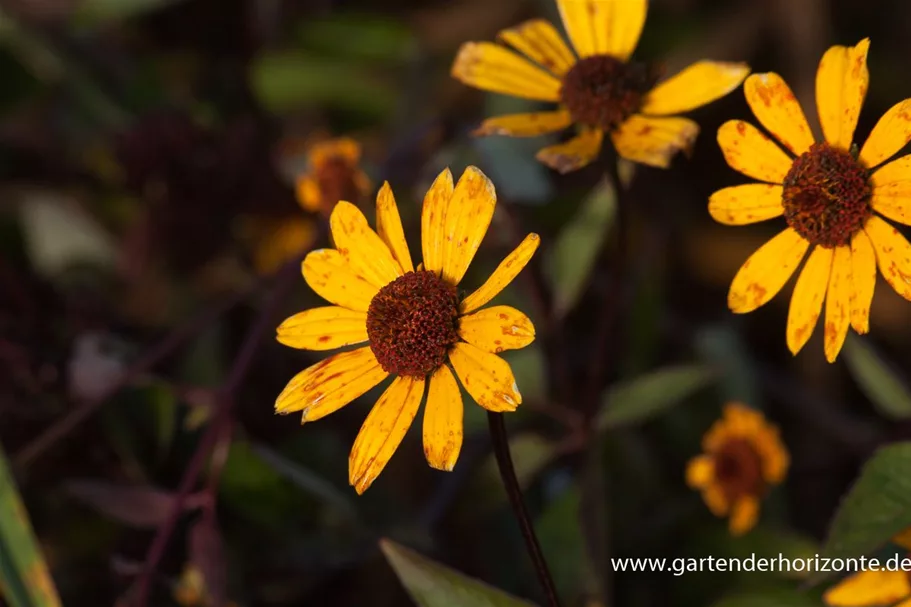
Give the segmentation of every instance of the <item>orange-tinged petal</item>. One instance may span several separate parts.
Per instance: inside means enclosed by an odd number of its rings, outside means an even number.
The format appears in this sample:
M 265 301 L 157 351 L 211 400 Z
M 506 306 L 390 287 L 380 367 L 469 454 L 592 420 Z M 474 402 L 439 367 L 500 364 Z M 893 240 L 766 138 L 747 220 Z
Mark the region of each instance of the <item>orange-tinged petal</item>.
M 906 155 L 884 165 L 873 173 L 871 178 L 872 192 L 870 203 L 873 209 L 886 217 L 907 225 L 911 225 L 911 155 Z
M 812 251 L 804 267 L 799 274 L 791 299 L 787 323 L 786 335 L 788 347 L 794 356 L 799 352 L 809 339 L 817 323 L 827 291 L 830 273 L 832 268 L 833 249 L 817 246 Z
M 388 375 L 381 367 L 369 347 L 364 347 L 356 350 L 339 353 L 312 366 L 294 376 L 276 400 L 275 408 L 277 413 L 284 414 L 303 411 L 303 422 L 314 421 L 336 411 L 360 396 L 378 384 Z
M 618 154 L 628 160 L 660 168 L 667 168 L 673 156 L 682 151 L 689 152 L 699 132 L 698 124 L 689 119 L 677 117 L 656 117 L 633 115 L 621 124 L 610 136 Z
M 256 221 L 251 222 L 252 227 L 259 233 L 253 233 L 256 241 L 253 258 L 257 271 L 262 274 L 269 274 L 277 270 L 285 263 L 298 257 L 313 244 L 316 234 L 316 227 L 312 221 L 304 216 L 296 219 L 280 220 L 275 223 L 267 222 L 260 227 Z
M 781 216 L 783 212 L 782 198 L 783 186 L 771 184 L 747 184 L 720 189 L 710 196 L 708 207 L 709 213 L 718 222 L 729 225 L 744 225 L 763 221 Z
M 729 507 L 728 500 L 724 493 L 723 489 L 718 484 L 711 484 L 702 491 L 702 497 L 710 511 L 716 516 L 724 516 L 728 513 Z
M 753 112 L 761 124 L 789 150 L 796 156 L 803 155 L 815 141 L 803 112 L 792 91 L 784 80 L 776 72 L 750 75 L 744 83 L 745 97 Z
M 477 167 L 469 166 L 463 173 L 455 187 L 447 210 L 443 227 L 442 278 L 451 284 L 458 285 L 474 257 L 489 227 L 496 205 L 496 193 L 493 183 Z
M 712 457 L 708 455 L 700 455 L 691 459 L 688 463 L 686 470 L 686 482 L 691 488 L 700 489 L 707 487 L 714 479 L 714 461 Z
M 303 209 L 312 212 L 317 212 L 322 210 L 323 202 L 322 194 L 317 179 L 312 175 L 302 175 L 297 181 L 296 188 L 297 200 Z
M 872 244 L 865 231 L 861 230 L 854 235 L 851 242 L 852 278 L 853 287 L 851 293 L 851 325 L 858 334 L 866 334 L 869 330 L 869 316 L 876 283 L 876 255 Z
M 363 274 L 353 268 L 348 261 L 336 249 L 322 249 L 313 251 L 306 256 L 302 265 L 303 276 L 310 287 L 320 296 L 334 304 L 358 311 L 366 311 L 373 297 L 379 290 L 375 285 L 371 284 Z
M 647 94 L 639 111 L 645 115 L 662 116 L 686 112 L 707 104 L 731 92 L 742 82 L 749 72 L 747 64 L 710 61 L 703 60 L 692 64 L 679 73 L 660 83 Z
M 366 313 L 337 306 L 329 306 L 310 309 L 292 316 L 285 320 L 277 329 L 277 341 L 290 347 L 313 350 L 328 350 L 365 342 L 368 338 L 366 328 Z
M 378 288 L 382 288 L 403 274 L 402 268 L 393 256 L 389 248 L 369 225 L 366 218 L 359 208 L 350 202 L 340 201 L 336 206 L 330 217 L 330 225 L 336 249 L 347 259 L 354 270 L 362 275 L 372 284 Z
M 867 570 L 849 576 L 828 590 L 824 595 L 824 599 L 827 605 L 834 607 L 870 607 L 882 605 L 890 605 L 911 595 L 911 585 L 906 572 L 898 571 L 877 571 Z
M 425 195 L 422 210 L 422 239 L 423 269 L 440 274 L 443 264 L 444 237 L 443 237 L 447 211 L 452 197 L 454 188 L 452 174 L 447 167 L 437 177 Z
M 807 250 L 809 243 L 792 228 L 788 228 L 770 240 L 754 253 L 742 266 L 732 281 L 728 296 L 728 306 L 734 313 L 744 313 L 752 311 L 765 304 L 778 293 L 796 269 Z
M 377 195 L 376 203 L 377 229 L 378 234 L 401 267 L 404 272 L 414 271 L 411 258 L 394 195 L 388 181 L 384 183 Z
M 888 110 L 880 119 L 874 127 L 859 153 L 858 159 L 868 168 L 873 168 L 894 155 L 911 140 L 911 98 L 898 103 Z
M 559 101 L 561 81 L 516 53 L 496 44 L 488 42 L 468 42 L 461 45 L 451 70 L 451 75 L 465 84 L 484 90 L 530 99 L 555 102 Z
M 864 39 L 854 47 L 834 46 L 827 50 L 819 64 L 816 80 L 816 102 L 823 133 L 826 141 L 843 150 L 850 149 L 859 114 L 868 88 L 869 76 L 866 61 L 870 43 L 869 39 Z
M 536 158 L 541 162 L 559 172 L 564 174 L 586 166 L 594 160 L 600 151 L 603 138 L 603 132 L 596 129 L 584 129 L 581 133 L 566 142 L 543 148 L 536 154 Z
M 891 542 L 900 546 L 907 550 L 911 551 L 911 528 L 907 528 L 899 533 L 892 537 Z
M 395 379 L 381 396 L 371 410 L 359 432 L 349 456 L 349 482 L 355 489 L 358 494 L 362 494 L 373 482 L 382 471 L 395 452 L 409 429 L 418 410 L 424 393 L 425 379 L 400 376 Z
M 562 76 L 574 65 L 576 58 L 554 26 L 548 21 L 541 19 L 533 19 L 511 28 L 499 32 L 500 39 L 539 64 L 556 76 Z
M 451 471 L 457 461 L 463 441 L 463 406 L 460 389 L 448 366 L 442 365 L 431 375 L 423 423 L 423 440 L 425 456 L 429 465 L 435 469 Z
M 866 222 L 864 229 L 872 244 L 875 251 L 878 266 L 885 279 L 899 295 L 911 301 L 911 245 L 899 231 L 878 216 L 873 215 Z
M 308 161 L 313 168 L 317 168 L 331 158 L 341 158 L 347 161 L 352 166 L 356 166 L 360 159 L 361 155 L 361 146 L 356 140 L 346 137 L 330 139 L 312 144 L 309 148 L 308 153 Z
M 824 346 L 826 358 L 830 362 L 834 362 L 844 343 L 850 323 L 850 317 L 852 286 L 851 268 L 852 264 L 850 246 L 840 246 L 835 248 L 826 299 Z
M 763 181 L 781 184 L 791 167 L 792 161 L 781 148 L 752 125 L 740 120 L 732 120 L 723 124 L 719 129 L 717 136 L 718 142 L 726 161 L 731 167 L 745 175 Z
M 459 342 L 453 346 L 450 352 L 450 360 L 462 384 L 475 401 L 484 408 L 496 412 L 514 411 L 522 400 L 511 369 L 508 363 L 497 355 L 486 352 L 470 344 Z
M 476 136 L 503 135 L 521 137 L 530 137 L 561 130 L 572 124 L 573 120 L 568 110 L 563 109 L 558 111 L 515 114 L 502 116 L 486 119 L 472 134 Z
M 611 55 L 625 61 L 633 52 L 638 42 L 647 12 L 647 0 L 558 0 L 557 4 L 565 27 L 574 46 L 580 57 L 602 54 Z
M 513 280 L 529 261 L 540 244 L 540 237 L 533 233 L 527 236 L 499 265 L 481 287 L 464 299 L 460 305 L 460 313 L 467 314 L 476 310 L 490 301 L 504 289 Z
M 462 317 L 459 322 L 459 336 L 467 342 L 487 352 L 498 353 L 505 350 L 522 348 L 533 342 L 535 337 L 535 329 L 531 321 L 525 314 L 509 306 L 494 306 Z
M 731 534 L 736 536 L 743 535 L 754 527 L 758 519 L 759 513 L 759 502 L 757 498 L 753 497 L 743 497 L 738 500 L 732 505 L 729 522 L 729 527 Z

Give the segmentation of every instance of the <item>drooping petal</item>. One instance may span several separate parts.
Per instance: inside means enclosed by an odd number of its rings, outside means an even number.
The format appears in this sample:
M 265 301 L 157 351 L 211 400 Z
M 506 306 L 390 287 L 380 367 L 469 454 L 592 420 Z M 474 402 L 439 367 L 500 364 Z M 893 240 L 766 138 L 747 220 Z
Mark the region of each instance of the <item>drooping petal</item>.
M 442 365 L 431 375 L 423 424 L 423 440 L 425 456 L 429 465 L 435 469 L 451 471 L 457 461 L 463 441 L 463 406 L 460 389 L 448 366 Z
M 868 88 L 869 76 L 866 61 L 870 43 L 869 39 L 864 39 L 854 47 L 834 46 L 827 50 L 819 64 L 816 80 L 816 102 L 823 133 L 826 141 L 843 150 L 850 149 L 859 114 Z
M 497 355 L 486 352 L 470 344 L 460 342 L 455 344 L 450 351 L 450 360 L 462 384 L 475 401 L 484 408 L 496 412 L 514 411 L 522 401 L 513 373 L 508 363 Z
M 747 184 L 738 186 L 733 186 L 716 191 L 710 198 L 708 208 L 710 215 L 718 222 L 729 225 L 744 225 L 763 221 L 780 216 L 783 212 L 782 198 L 783 186 L 771 184 Z
M 532 137 L 560 130 L 569 126 L 573 121 L 572 117 L 568 110 L 564 109 L 550 112 L 537 112 L 507 115 L 486 119 L 472 134 L 476 136 L 503 135 L 519 137 Z
M 338 306 L 329 306 L 310 309 L 292 316 L 285 320 L 277 329 L 277 341 L 290 347 L 313 350 L 329 350 L 367 341 L 366 322 L 366 312 L 354 311 Z
M 792 296 L 789 309 L 786 332 L 787 344 L 792 354 L 796 355 L 810 338 L 819 318 L 829 283 L 833 254 L 832 249 L 816 246 L 812 251 L 798 277 Z
M 859 572 L 849 576 L 828 590 L 824 595 L 824 599 L 827 605 L 834 607 L 871 607 L 881 605 L 890 605 L 911 595 L 911 584 L 908 579 L 907 573 L 902 571 L 876 571 L 869 570 Z
M 595 159 L 600 151 L 603 138 L 603 131 L 596 129 L 586 129 L 585 129 L 575 137 L 563 143 L 546 147 L 538 151 L 536 158 L 546 165 L 563 174 L 574 171 L 587 165 Z
M 535 337 L 535 329 L 530 319 L 523 313 L 509 306 L 493 306 L 463 317 L 459 321 L 459 336 L 467 342 L 487 352 L 498 353 L 506 350 L 522 348 L 533 342 Z
M 447 212 L 454 188 L 452 174 L 447 167 L 437 177 L 425 195 L 422 210 L 422 241 L 423 269 L 440 274 L 442 267 L 444 244 L 443 235 Z
M 403 274 L 402 268 L 393 256 L 389 248 L 369 225 L 366 218 L 356 205 L 341 200 L 334 209 L 330 217 L 330 226 L 336 249 L 347 259 L 354 270 L 362 275 L 372 284 L 379 289 L 390 283 Z
M 415 378 L 400 376 L 395 379 L 381 396 L 371 410 L 359 432 L 349 456 L 349 484 L 353 486 L 358 494 L 362 494 L 373 482 L 385 467 L 405 436 L 417 412 L 424 394 L 425 380 L 421 378 Z
M 574 65 L 576 58 L 559 33 L 551 23 L 542 19 L 532 19 L 514 27 L 499 32 L 500 39 L 539 64 L 555 75 L 561 77 Z
M 851 268 L 852 270 L 851 249 L 848 245 L 835 247 L 826 299 L 824 343 L 825 354 L 828 362 L 834 362 L 844 343 L 850 323 L 850 318 L 852 287 Z
M 807 250 L 809 243 L 792 228 L 787 228 L 758 249 L 742 266 L 732 281 L 728 296 L 728 306 L 734 313 L 744 313 L 753 311 L 766 303 L 779 292 L 798 266 Z
M 872 244 L 875 251 L 878 266 L 885 279 L 899 295 L 911 301 L 911 245 L 898 230 L 877 216 L 873 215 L 866 222 L 864 229 Z
M 750 75 L 744 83 L 745 97 L 753 112 L 761 124 L 789 150 L 796 156 L 804 154 L 814 142 L 814 138 L 804 114 L 792 91 L 785 81 L 776 72 Z
M 738 536 L 744 534 L 754 527 L 758 519 L 759 513 L 759 500 L 755 497 L 750 496 L 741 498 L 734 503 L 731 508 L 729 523 L 729 529 L 732 535 Z
M 611 55 L 625 61 L 633 52 L 638 42 L 647 13 L 647 0 L 558 0 L 557 4 L 565 27 L 580 58 L 598 54 Z
M 703 60 L 692 64 L 679 73 L 660 83 L 647 94 L 643 102 L 640 112 L 647 115 L 660 116 L 683 113 L 707 104 L 731 92 L 742 82 L 749 72 L 747 64 L 710 61 Z
M 700 489 L 707 487 L 714 479 L 714 461 L 711 456 L 702 454 L 693 458 L 688 462 L 686 470 L 686 482 L 691 488 Z
M 660 168 L 668 168 L 672 158 L 679 152 L 689 152 L 699 132 L 699 127 L 693 120 L 677 117 L 656 117 L 633 115 L 621 124 L 610 136 L 618 154 L 628 160 Z
M 302 265 L 302 273 L 309 286 L 321 297 L 334 304 L 358 311 L 366 311 L 372 299 L 379 290 L 375 285 L 371 284 L 363 274 L 355 270 L 339 251 L 332 249 L 314 250 L 306 256 Z
M 870 204 L 874 210 L 891 219 L 907 225 L 911 225 L 911 155 L 906 155 L 884 165 L 871 175 L 872 193 Z
M 860 230 L 853 237 L 851 243 L 852 275 L 851 325 L 858 334 L 865 334 L 869 332 L 869 316 L 876 283 L 876 255 L 872 244 L 865 231 Z
M 767 182 L 781 184 L 791 167 L 792 161 L 781 148 L 752 125 L 740 120 L 732 120 L 725 123 L 720 127 L 717 135 L 718 143 L 729 166 L 743 174 Z
M 364 347 L 356 350 L 339 353 L 312 366 L 294 376 L 276 400 L 275 408 L 277 413 L 283 414 L 302 411 L 304 422 L 314 421 L 334 412 L 362 395 L 378 384 L 388 375 L 381 367 L 369 347 Z
M 377 229 L 379 235 L 401 267 L 404 272 L 414 271 L 411 258 L 394 195 L 388 181 L 384 183 L 377 195 L 376 203 Z
M 540 244 L 540 237 L 533 233 L 527 236 L 499 265 L 480 288 L 475 291 L 463 300 L 460 305 L 460 313 L 467 314 L 476 310 L 487 303 L 503 290 L 513 280 L 529 261 Z
M 477 167 L 469 166 L 463 173 L 455 187 L 446 215 L 443 227 L 442 276 L 449 284 L 458 285 L 474 257 L 489 227 L 496 205 L 496 193 L 493 183 Z
M 468 42 L 461 46 L 451 69 L 451 75 L 465 84 L 484 90 L 525 98 L 543 101 L 559 102 L 561 81 L 516 53 L 496 44 L 488 42 Z
M 875 167 L 895 154 L 911 140 L 911 98 L 898 103 L 888 110 L 880 119 L 874 127 L 860 151 L 858 158 L 866 167 L 871 168 Z

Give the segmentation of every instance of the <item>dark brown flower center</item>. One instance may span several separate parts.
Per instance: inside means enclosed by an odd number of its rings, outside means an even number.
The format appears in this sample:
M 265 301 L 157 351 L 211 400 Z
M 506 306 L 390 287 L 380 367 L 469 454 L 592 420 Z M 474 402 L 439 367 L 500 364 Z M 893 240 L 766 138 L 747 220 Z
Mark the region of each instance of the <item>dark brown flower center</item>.
M 371 349 L 384 370 L 391 374 L 415 377 L 425 377 L 443 364 L 450 348 L 457 340 L 458 296 L 456 287 L 446 282 L 429 270 L 407 273 L 382 288 L 371 301 L 367 315 L 367 332 Z
M 872 212 L 870 206 L 871 188 L 868 171 L 852 154 L 823 142 L 814 144 L 794 161 L 784 180 L 783 201 L 784 215 L 789 225 L 811 243 L 830 248 L 848 244 L 851 238 L 863 225 Z
M 361 194 L 357 185 L 356 176 L 357 168 L 346 158 L 339 156 L 333 156 L 325 159 L 318 167 L 316 171 L 316 178 L 321 198 L 319 207 L 326 213 L 330 213 L 337 203 L 342 200 L 358 204 Z
M 727 499 L 731 502 L 746 496 L 759 496 L 765 491 L 765 482 L 762 472 L 762 458 L 750 441 L 740 438 L 734 438 L 725 442 L 714 454 L 715 479 L 719 484 Z
M 561 101 L 567 108 L 576 122 L 607 131 L 614 129 L 627 118 L 639 109 L 643 95 L 654 85 L 655 77 L 643 63 L 628 63 L 608 55 L 596 55 L 581 59 L 567 72 L 563 79 L 561 91 Z

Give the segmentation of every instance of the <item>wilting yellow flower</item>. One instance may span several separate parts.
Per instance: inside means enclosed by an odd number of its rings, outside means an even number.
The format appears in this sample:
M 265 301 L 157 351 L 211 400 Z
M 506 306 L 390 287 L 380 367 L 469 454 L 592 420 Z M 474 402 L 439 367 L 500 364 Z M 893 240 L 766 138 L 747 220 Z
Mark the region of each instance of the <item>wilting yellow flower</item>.
M 825 603 L 833 607 L 864 607 L 878 605 L 895 605 L 895 607 L 911 607 L 911 583 L 908 572 L 904 571 L 865 570 L 849 576 L 828 590 L 824 596 Z M 907 550 L 911 550 L 911 528 L 895 536 L 891 541 Z
M 825 141 L 816 143 L 801 109 L 787 84 L 776 73 L 754 74 L 744 84 L 745 97 L 759 122 L 786 148 L 786 152 L 755 127 L 741 120 L 729 121 L 719 129 L 718 140 L 728 164 L 737 171 L 766 183 L 725 188 L 710 196 L 709 211 L 717 221 L 731 225 L 743 225 L 783 216 L 789 227 L 758 249 L 743 265 L 734 278 L 728 296 L 728 305 L 736 314 L 756 310 L 779 292 L 810 251 L 791 298 L 786 334 L 788 347 L 795 355 L 810 338 L 825 300 L 824 347 L 826 358 L 833 362 L 841 349 L 850 326 L 861 335 L 869 331 L 869 313 L 875 285 L 877 263 L 887 282 L 903 297 L 911 300 L 911 244 L 880 215 L 904 224 L 911 223 L 911 155 L 883 164 L 911 139 L 911 99 L 893 106 L 877 123 L 859 152 L 851 140 L 868 86 L 867 54 L 870 40 L 864 39 L 856 47 L 833 46 L 823 55 L 816 77 L 816 102 Z
M 656 74 L 646 66 L 630 59 L 639 39 L 647 11 L 647 0 L 556 0 L 564 25 L 575 51 L 571 51 L 553 25 L 537 18 L 500 32 L 499 39 L 525 56 L 490 42 L 470 42 L 461 46 L 451 70 L 453 77 L 476 88 L 534 100 L 560 103 L 557 110 L 503 116 L 486 120 L 474 134 L 483 135 L 535 136 L 564 129 L 574 123 L 581 127 L 578 135 L 566 142 L 541 149 L 536 159 L 563 173 L 584 167 L 598 155 L 606 132 L 619 155 L 632 161 L 667 168 L 674 153 L 690 148 L 700 129 L 694 121 L 672 115 L 692 110 L 725 95 L 739 85 L 750 70 L 745 64 L 699 61 L 656 86 Z
M 723 417 L 714 423 L 703 438 L 702 446 L 704 453 L 690 460 L 686 472 L 687 484 L 701 491 L 703 499 L 713 514 L 720 517 L 729 516 L 729 527 L 732 534 L 739 535 L 749 531 L 758 519 L 760 501 L 771 485 L 782 483 L 789 464 L 789 456 L 779 437 L 777 428 L 766 422 L 762 414 L 739 403 L 730 403 L 724 407 Z
M 349 203 L 340 201 L 329 218 L 335 248 L 310 252 L 303 264 L 303 277 L 316 293 L 335 305 L 308 310 L 287 319 L 278 329 L 278 340 L 288 346 L 312 350 L 328 350 L 363 343 L 359 348 L 339 353 L 301 372 L 292 379 L 276 401 L 277 413 L 303 412 L 303 423 L 320 419 L 356 399 L 391 375 L 395 378 L 370 411 L 349 456 L 349 481 L 359 494 L 368 488 L 385 466 L 408 431 L 426 391 L 427 399 L 423 424 L 424 453 L 431 467 L 451 471 L 458 457 L 463 438 L 461 394 L 450 365 L 470 396 L 481 406 L 495 412 L 513 411 L 522 401 L 510 367 L 497 353 L 529 345 L 534 339 L 534 326 L 523 313 L 505 305 L 479 310 L 512 281 L 538 248 L 539 236 L 530 233 L 477 290 L 460 301 L 457 288 L 489 227 L 496 203 L 495 187 L 481 171 L 469 166 L 455 186 L 449 169 L 442 171 L 424 197 L 422 216 L 422 263 L 415 271 L 391 188 L 385 182 L 376 200 L 377 232 L 372 231 L 360 209 Z
M 307 155 L 307 172 L 297 180 L 297 193 L 298 201 L 305 210 L 329 214 L 339 200 L 344 200 L 355 203 L 368 195 L 371 187 L 370 180 L 360 167 L 361 149 L 359 143 L 350 138 L 337 138 L 319 142 L 310 146 Z

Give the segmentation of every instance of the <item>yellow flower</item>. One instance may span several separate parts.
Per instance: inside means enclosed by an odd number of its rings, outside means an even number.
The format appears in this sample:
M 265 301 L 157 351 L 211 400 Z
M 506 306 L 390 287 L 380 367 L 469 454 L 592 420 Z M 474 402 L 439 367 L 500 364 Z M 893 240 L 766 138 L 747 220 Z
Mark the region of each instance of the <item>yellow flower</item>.
M 672 115 L 691 110 L 724 96 L 741 83 L 749 71 L 745 64 L 700 61 L 656 86 L 654 71 L 630 59 L 639 39 L 647 11 L 647 0 L 556 0 L 562 20 L 575 52 L 571 51 L 553 25 L 537 18 L 500 32 L 499 39 L 526 57 L 490 42 L 470 42 L 461 46 L 451 70 L 453 77 L 476 88 L 534 100 L 559 103 L 556 111 L 509 115 L 486 120 L 474 134 L 480 135 L 534 136 L 561 130 L 575 123 L 580 126 L 580 133 L 569 141 L 541 149 L 536 159 L 563 173 L 584 167 L 598 155 L 606 132 L 619 155 L 632 161 L 664 168 L 676 152 L 689 149 L 700 130 L 695 122 Z
M 824 596 L 825 604 L 834 607 L 863 607 L 881 605 L 894 605 L 898 607 L 911 607 L 911 583 L 908 572 L 902 571 L 865 570 L 849 576 L 828 590 Z M 907 550 L 911 550 L 911 528 L 895 536 L 891 541 Z
M 298 201 L 305 210 L 329 214 L 340 199 L 356 203 L 362 198 L 366 197 L 371 187 L 370 181 L 359 165 L 361 154 L 361 147 L 355 140 L 348 138 L 338 138 L 321 141 L 310 146 L 307 156 L 308 171 L 298 179 L 296 188 Z
M 524 314 L 506 305 L 479 310 L 512 281 L 538 248 L 539 236 L 530 233 L 477 290 L 460 301 L 457 289 L 489 226 L 496 203 L 495 187 L 481 171 L 470 166 L 455 185 L 448 168 L 437 177 L 424 198 L 422 216 L 422 263 L 415 271 L 391 188 L 385 182 L 376 197 L 377 233 L 372 230 L 360 210 L 348 202 L 339 202 L 329 218 L 335 248 L 310 252 L 303 264 L 303 276 L 314 292 L 335 305 L 308 310 L 287 319 L 278 329 L 278 340 L 288 346 L 312 350 L 328 350 L 359 344 L 359 348 L 339 353 L 301 372 L 292 379 L 276 401 L 277 413 L 303 412 L 303 423 L 320 419 L 356 399 L 391 375 L 395 378 L 370 411 L 349 456 L 349 481 L 359 494 L 368 488 L 385 466 L 408 431 L 426 391 L 427 401 L 423 424 L 424 453 L 431 467 L 450 471 L 456 463 L 463 439 L 461 394 L 450 365 L 470 396 L 481 406 L 495 412 L 513 411 L 522 401 L 510 367 L 497 353 L 529 345 L 534 339 L 534 326 Z
M 810 338 L 825 300 L 824 347 L 827 360 L 833 362 L 841 349 L 850 326 L 861 335 L 869 331 L 869 312 L 874 290 L 877 263 L 887 282 L 903 297 L 911 300 L 911 244 L 881 216 L 906 224 L 911 223 L 911 155 L 883 164 L 911 139 L 911 99 L 893 106 L 878 122 L 859 152 L 851 140 L 868 86 L 867 55 L 870 40 L 864 39 L 855 47 L 834 46 L 825 53 L 819 65 L 816 81 L 817 107 L 825 141 L 816 143 L 801 109 L 786 83 L 776 73 L 754 74 L 744 84 L 745 97 L 759 122 L 787 149 L 787 153 L 754 126 L 740 120 L 728 121 L 718 130 L 718 141 L 729 165 L 741 173 L 767 183 L 728 187 L 711 195 L 708 210 L 717 221 L 731 225 L 743 225 L 783 216 L 789 227 L 758 249 L 743 265 L 734 278 L 728 296 L 728 306 L 736 313 L 751 312 L 769 301 L 782 288 L 810 250 L 791 297 L 786 333 L 789 350 L 795 355 Z
M 757 521 L 760 501 L 770 486 L 781 483 L 789 466 L 789 456 L 779 438 L 777 428 L 767 422 L 760 413 L 738 403 L 731 403 L 725 406 L 723 417 L 714 423 L 703 438 L 703 454 L 691 459 L 686 470 L 687 484 L 701 491 L 705 503 L 716 517 L 730 516 L 729 527 L 732 534 L 739 535 L 749 531 Z

